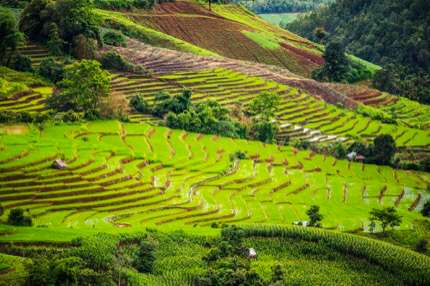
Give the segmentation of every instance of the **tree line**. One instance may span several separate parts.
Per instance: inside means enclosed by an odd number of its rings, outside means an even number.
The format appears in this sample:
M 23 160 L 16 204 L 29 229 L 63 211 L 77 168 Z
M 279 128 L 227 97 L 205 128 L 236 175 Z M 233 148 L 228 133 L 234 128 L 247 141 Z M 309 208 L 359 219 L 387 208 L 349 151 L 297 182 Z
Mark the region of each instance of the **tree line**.
M 334 40 L 338 41 L 351 53 L 369 61 L 383 66 L 383 70 L 379 71 L 374 77 L 373 84 L 376 88 L 426 103 L 430 103 L 430 12 L 430 2 L 426 0 L 383 0 L 379 1 L 359 0 L 338 0 L 328 6 L 324 6 L 308 14 L 302 16 L 292 23 L 286 25 L 286 28 L 305 37 L 317 42 L 326 43 Z

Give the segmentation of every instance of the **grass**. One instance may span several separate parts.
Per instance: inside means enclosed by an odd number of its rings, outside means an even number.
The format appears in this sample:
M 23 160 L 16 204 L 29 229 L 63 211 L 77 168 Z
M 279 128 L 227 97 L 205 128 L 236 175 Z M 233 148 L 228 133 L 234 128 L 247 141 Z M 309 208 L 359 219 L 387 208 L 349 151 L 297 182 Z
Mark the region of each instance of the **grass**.
M 303 13 L 269 13 L 265 14 L 257 14 L 266 21 L 270 23 L 275 25 L 279 25 L 282 23 L 287 24 L 292 22 L 297 19 L 298 16 L 302 14 Z
M 263 33 L 261 32 L 254 32 L 244 31 L 243 33 L 249 38 L 257 43 L 264 48 L 271 50 L 272 50 L 280 48 L 279 39 L 272 35 Z

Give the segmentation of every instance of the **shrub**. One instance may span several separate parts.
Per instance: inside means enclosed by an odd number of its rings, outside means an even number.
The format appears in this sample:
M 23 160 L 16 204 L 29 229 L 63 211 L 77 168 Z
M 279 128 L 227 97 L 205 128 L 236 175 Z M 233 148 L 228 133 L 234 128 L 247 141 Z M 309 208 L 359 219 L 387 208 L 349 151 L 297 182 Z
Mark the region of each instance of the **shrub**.
M 18 226 L 31 226 L 32 224 L 32 220 L 30 216 L 25 216 L 24 214 L 24 210 L 20 208 L 16 208 L 18 209 L 12 209 L 9 214 L 8 219 L 8 224 Z
M 428 249 L 428 241 L 425 239 L 420 239 L 417 243 L 415 247 L 415 250 L 418 252 L 422 253 L 426 253 Z
M 114 46 L 126 46 L 126 40 L 122 32 L 116 31 L 107 31 L 103 36 L 103 42 L 106 44 Z
M 252 138 L 261 141 L 265 143 L 273 143 L 275 140 L 278 130 L 278 129 L 277 125 L 269 121 L 261 121 L 257 120 L 252 123 L 251 130 Z
M 238 160 L 242 160 L 246 159 L 246 153 L 242 151 L 241 152 L 240 150 L 235 152 L 230 155 L 230 161 Z
M 60 63 L 56 61 L 52 58 L 47 58 L 43 60 L 42 61 L 38 69 L 38 74 L 43 77 L 50 80 L 51 82 L 56 83 L 62 80 L 64 76 L 65 67 L 64 64 Z
M 58 25 L 55 23 L 50 23 L 48 26 L 49 33 L 48 36 L 47 46 L 51 54 L 58 56 L 62 55 L 63 53 L 65 42 L 60 38 Z
M 93 39 L 89 38 L 82 34 L 79 34 L 73 38 L 73 56 L 74 56 L 79 59 L 94 59 L 96 54 L 97 47 L 96 45 L 96 41 Z
M 154 250 L 155 250 L 154 246 L 150 243 L 146 241 L 143 241 L 140 245 L 138 252 L 134 261 L 134 267 L 140 272 L 146 273 L 150 273 L 153 271 L 153 267 L 155 260 Z
M 126 72 L 134 71 L 133 70 L 133 65 L 126 61 L 122 56 L 115 52 L 108 52 L 103 55 L 101 60 L 103 68 Z
M 28 56 L 20 54 L 17 54 L 14 58 L 10 66 L 12 68 L 19 71 L 27 72 L 31 72 L 33 71 L 31 58 Z
M 151 112 L 151 109 L 148 103 L 144 98 L 142 95 L 134 95 L 130 100 L 130 107 L 131 107 L 136 111 L 142 113 L 147 113 Z

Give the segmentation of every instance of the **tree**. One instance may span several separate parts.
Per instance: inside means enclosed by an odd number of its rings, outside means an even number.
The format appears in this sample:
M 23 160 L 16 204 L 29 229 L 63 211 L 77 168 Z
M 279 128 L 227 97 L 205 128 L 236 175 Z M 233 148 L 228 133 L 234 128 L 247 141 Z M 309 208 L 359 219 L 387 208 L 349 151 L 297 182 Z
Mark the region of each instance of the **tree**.
M 267 121 L 262 121 L 254 120 L 252 125 L 251 128 L 251 133 L 253 138 L 265 143 L 274 143 L 276 136 L 278 132 L 278 127 L 275 123 Z
M 38 74 L 54 83 L 56 83 L 62 80 L 64 76 L 65 69 L 64 64 L 57 62 L 54 58 L 50 57 L 41 61 L 41 62 L 38 69 Z
M 0 218 L 4 213 L 4 208 L 0 203 Z
M 30 226 L 32 225 L 32 221 L 31 217 L 27 216 L 24 215 L 24 210 L 20 208 L 16 208 L 18 209 L 12 209 L 9 214 L 8 219 L 8 224 L 18 226 Z
M 323 56 L 325 60 L 325 64 L 319 69 L 315 70 L 312 76 L 315 80 L 325 81 L 342 82 L 347 80 L 347 75 L 350 68 L 348 60 L 345 54 L 345 50 L 342 44 L 338 41 L 332 41 L 327 45 Z
M 316 29 L 315 27 L 314 34 L 315 36 L 318 40 L 318 42 L 322 42 L 327 36 L 327 33 L 323 27 L 317 27 Z
M 305 213 L 308 215 L 309 219 L 309 226 L 319 227 L 321 226 L 321 222 L 324 216 L 319 213 L 320 207 L 316 205 L 312 205 L 308 211 Z
M 390 135 L 379 135 L 374 139 L 372 149 L 372 157 L 371 159 L 374 163 L 382 165 L 389 165 L 396 151 L 396 144 L 392 136 Z
M 11 55 L 15 53 L 18 47 L 24 40 L 24 35 L 18 31 L 17 23 L 15 18 L 11 11 L 0 6 L 0 63 L 7 64 L 10 59 Z
M 421 214 L 425 217 L 430 217 L 430 200 L 428 200 L 425 204 L 424 202 L 423 209 L 421 210 Z
M 100 65 L 97 61 L 89 60 L 82 60 L 66 67 L 65 70 L 64 79 L 59 84 L 61 91 L 57 94 L 52 96 L 55 97 L 49 101 L 51 106 L 56 109 L 61 111 L 65 111 L 69 108 L 75 111 L 81 111 L 85 113 L 85 115 L 94 115 L 99 113 L 98 109 L 102 98 L 109 96 L 110 84 L 110 74 L 102 69 Z
M 398 215 L 396 209 L 393 207 L 386 207 L 388 208 L 378 209 L 373 209 L 370 213 L 369 221 L 374 222 L 378 222 L 380 223 L 382 228 L 382 232 L 385 233 L 387 227 L 391 227 L 392 228 L 400 225 L 402 221 L 402 216 Z
M 136 269 L 140 272 L 147 273 L 151 273 L 153 270 L 153 266 L 155 261 L 155 257 L 154 252 L 155 249 L 153 245 L 147 241 L 143 241 L 140 245 L 138 252 L 134 261 L 134 265 Z
M 147 113 L 151 112 L 151 109 L 148 103 L 142 95 L 134 95 L 130 100 L 130 107 L 131 107 L 136 111 L 142 113 Z
M 249 106 L 248 111 L 251 115 L 255 116 L 260 117 L 267 121 L 275 117 L 275 114 L 279 105 L 280 99 L 279 95 L 275 93 L 263 92 L 253 99 Z

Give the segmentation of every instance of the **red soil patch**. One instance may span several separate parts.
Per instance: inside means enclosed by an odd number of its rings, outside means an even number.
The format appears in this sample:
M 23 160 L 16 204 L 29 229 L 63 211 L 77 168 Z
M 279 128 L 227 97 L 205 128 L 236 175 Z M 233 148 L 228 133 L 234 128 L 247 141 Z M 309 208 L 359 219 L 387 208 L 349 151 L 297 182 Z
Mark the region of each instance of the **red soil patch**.
M 285 67 L 298 74 L 308 76 L 312 70 L 316 68 L 321 61 L 317 56 L 307 52 L 299 53 L 300 49 L 292 47 L 297 50 L 279 48 L 274 50 L 266 49 L 243 34 L 242 31 L 255 31 L 251 27 L 222 17 L 214 13 L 207 10 L 202 6 L 188 2 L 180 1 L 172 3 L 165 3 L 157 6 L 153 14 L 137 13 L 129 13 L 128 15 L 136 21 L 144 24 L 152 28 L 226 57 L 242 60 L 251 61 Z
M 323 65 L 325 62 L 325 61 L 322 57 L 315 54 L 302 49 L 297 48 L 286 43 L 282 43 L 281 46 L 286 49 L 293 52 L 295 54 L 315 64 L 319 65 Z

